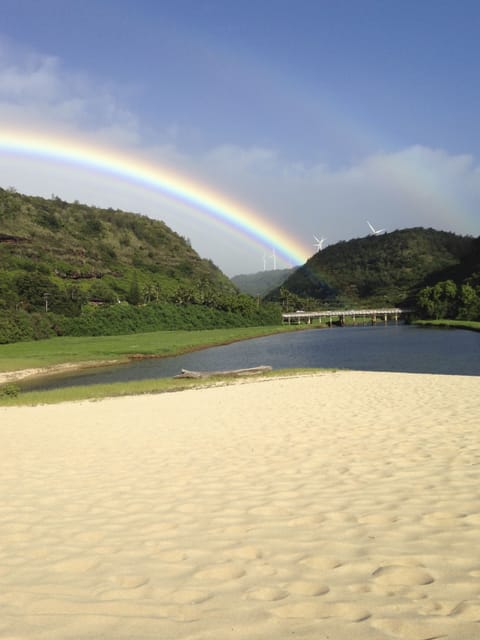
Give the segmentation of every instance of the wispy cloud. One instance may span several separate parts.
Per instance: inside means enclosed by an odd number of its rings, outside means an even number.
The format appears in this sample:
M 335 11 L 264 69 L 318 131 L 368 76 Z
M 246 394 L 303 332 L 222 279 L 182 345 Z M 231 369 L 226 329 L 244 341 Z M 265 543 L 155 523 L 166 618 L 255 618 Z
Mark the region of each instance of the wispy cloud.
M 0 38 L 0 118 L 11 125 L 62 129 L 74 131 L 88 131 L 107 141 L 132 144 L 138 141 L 139 133 L 138 119 L 131 111 L 124 107 L 115 95 L 114 87 L 108 86 L 80 71 L 65 69 L 60 59 L 56 57 L 42 54 Z
M 367 156 L 355 164 L 336 169 L 324 164 L 309 166 L 291 162 L 272 150 L 235 148 L 230 146 L 213 150 L 204 156 L 199 164 L 205 179 L 217 184 L 221 184 L 276 219 L 294 232 L 309 236 L 317 231 L 337 240 L 363 235 L 367 230 L 365 219 L 373 218 L 391 230 L 411 226 L 431 226 L 456 230 L 460 233 L 478 233 L 480 229 L 478 213 L 480 206 L 480 170 L 470 155 L 451 155 L 444 151 L 420 146 L 414 146 L 391 153 L 379 153 Z
M 278 149 L 260 145 L 242 146 L 225 143 L 208 149 L 194 151 L 181 143 L 192 133 L 177 122 L 145 123 L 122 100 L 120 91 L 97 78 L 66 68 L 60 60 L 0 39 L 0 118 L 3 123 L 65 134 L 94 136 L 98 144 L 115 145 L 206 184 L 263 215 L 310 247 L 314 234 L 326 236 L 330 242 L 368 234 L 366 219 L 389 230 L 413 226 L 429 226 L 478 235 L 480 231 L 480 169 L 472 156 L 451 154 L 424 146 L 412 146 L 392 152 L 376 152 L 343 167 L 293 161 Z M 87 180 L 79 171 L 70 167 L 49 166 L 43 161 L 40 171 L 34 159 L 5 160 L 0 157 L 3 186 L 13 185 L 26 192 L 49 195 L 53 192 L 65 198 L 138 211 L 163 219 L 181 234 L 190 237 L 193 245 L 204 257 L 210 257 L 230 274 L 261 269 L 259 248 L 225 239 L 217 227 L 198 223 L 198 219 L 178 213 L 174 206 L 159 206 L 158 199 L 127 185 L 106 185 L 106 178 L 96 176 Z

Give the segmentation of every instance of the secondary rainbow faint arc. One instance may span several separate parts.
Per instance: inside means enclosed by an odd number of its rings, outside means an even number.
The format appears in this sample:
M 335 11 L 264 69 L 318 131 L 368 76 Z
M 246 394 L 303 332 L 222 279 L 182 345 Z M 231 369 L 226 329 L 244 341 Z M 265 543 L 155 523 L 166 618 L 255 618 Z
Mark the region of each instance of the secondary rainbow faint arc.
M 14 132 L 0 130 L 0 150 L 17 155 L 24 155 L 28 157 L 38 157 L 79 166 L 133 182 L 160 192 L 170 198 L 184 204 L 245 236 L 249 240 L 254 241 L 263 247 L 275 249 L 277 255 L 292 265 L 303 264 L 310 256 L 308 250 L 298 240 L 272 224 L 259 214 L 217 193 L 205 186 L 159 167 L 138 157 L 128 155 L 124 152 L 88 144 L 71 137 L 57 138 L 36 133 Z

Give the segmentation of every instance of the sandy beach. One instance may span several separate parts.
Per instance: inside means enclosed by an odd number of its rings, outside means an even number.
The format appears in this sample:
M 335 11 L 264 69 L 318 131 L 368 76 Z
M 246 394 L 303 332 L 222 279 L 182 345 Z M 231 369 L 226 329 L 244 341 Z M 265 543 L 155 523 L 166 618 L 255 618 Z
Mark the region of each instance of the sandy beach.
M 0 408 L 0 640 L 114 640 L 344 639 L 468 640 L 480 637 L 480 377 L 353 372 L 330 372 L 301 377 L 260 380 L 175 393 L 26 408 Z

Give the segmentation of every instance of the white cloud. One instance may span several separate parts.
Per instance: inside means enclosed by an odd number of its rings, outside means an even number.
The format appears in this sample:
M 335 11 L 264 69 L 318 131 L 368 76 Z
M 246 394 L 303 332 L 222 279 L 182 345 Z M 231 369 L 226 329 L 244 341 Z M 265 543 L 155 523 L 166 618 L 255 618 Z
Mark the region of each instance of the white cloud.
M 79 130 L 95 134 L 99 140 L 114 142 L 124 144 L 136 144 L 139 139 L 139 126 L 137 117 L 123 106 L 115 95 L 114 87 L 104 85 L 83 73 L 65 69 L 60 59 L 52 56 L 44 55 L 26 48 L 15 45 L 5 40 L 0 40 L 0 120 L 15 126 L 41 127 L 74 132 Z
M 99 80 L 65 69 L 59 59 L 23 49 L 0 40 L 0 122 L 14 126 L 28 125 L 30 129 L 62 131 L 67 134 L 94 136 L 98 144 L 115 144 L 134 155 L 138 154 L 211 187 L 267 218 L 294 237 L 313 254 L 313 234 L 326 236 L 329 243 L 368 234 L 367 220 L 389 230 L 413 226 L 427 226 L 475 235 L 480 235 L 480 169 L 473 157 L 420 146 L 412 146 L 392 153 L 373 153 L 354 164 L 334 169 L 325 164 L 309 165 L 291 161 L 276 150 L 259 146 L 243 147 L 226 144 L 202 152 L 186 153 L 177 142 L 188 137 L 178 123 L 162 123 L 146 144 L 137 116 L 122 104 L 113 87 L 105 87 Z M 261 270 L 263 258 L 261 248 L 228 232 L 147 190 L 104 176 L 88 174 L 76 168 L 29 159 L 4 157 L 0 154 L 1 187 L 12 185 L 23 191 L 48 196 L 54 193 L 66 199 L 142 212 L 162 219 L 180 234 L 190 238 L 193 245 L 204 257 L 210 257 L 229 274 Z

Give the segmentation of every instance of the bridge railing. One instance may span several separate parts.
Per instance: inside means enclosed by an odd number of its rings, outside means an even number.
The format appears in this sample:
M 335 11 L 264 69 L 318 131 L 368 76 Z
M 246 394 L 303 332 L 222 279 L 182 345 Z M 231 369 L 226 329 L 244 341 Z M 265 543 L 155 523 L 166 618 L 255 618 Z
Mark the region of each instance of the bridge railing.
M 299 310 L 295 312 L 282 313 L 283 322 L 290 322 L 294 320 L 298 322 L 305 320 L 309 321 L 315 318 L 337 318 L 341 319 L 347 317 L 369 317 L 375 320 L 378 316 L 386 318 L 390 316 L 397 318 L 402 315 L 406 315 L 412 313 L 412 309 L 392 308 L 388 308 L 335 310 L 307 311 Z

